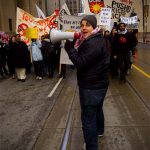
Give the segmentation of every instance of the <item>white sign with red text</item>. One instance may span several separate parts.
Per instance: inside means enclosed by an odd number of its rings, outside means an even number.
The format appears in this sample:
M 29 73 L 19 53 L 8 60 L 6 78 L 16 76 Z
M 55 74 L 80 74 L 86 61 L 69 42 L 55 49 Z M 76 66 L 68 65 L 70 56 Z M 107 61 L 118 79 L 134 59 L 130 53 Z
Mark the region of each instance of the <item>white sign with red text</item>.
M 21 39 L 27 44 L 29 44 L 30 41 L 31 40 L 26 37 L 26 29 L 29 28 L 38 28 L 38 35 L 40 40 L 40 37 L 44 34 L 48 34 L 50 29 L 50 28 L 54 27 L 52 28 L 57 28 L 57 22 L 56 24 L 55 20 L 58 15 L 59 14 L 54 13 L 50 16 L 44 19 L 36 18 L 31 15 L 25 11 L 19 8 L 17 8 L 17 12 L 16 27 L 16 32 L 20 34 L 21 35 Z

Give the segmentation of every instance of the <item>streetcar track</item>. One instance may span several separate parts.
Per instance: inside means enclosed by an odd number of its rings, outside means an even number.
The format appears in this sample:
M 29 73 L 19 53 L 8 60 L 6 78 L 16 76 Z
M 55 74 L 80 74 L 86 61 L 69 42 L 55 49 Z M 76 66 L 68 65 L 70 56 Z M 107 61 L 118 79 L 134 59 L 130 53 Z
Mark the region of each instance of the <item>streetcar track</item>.
M 73 110 L 74 100 L 73 100 L 72 104 L 72 108 L 70 110 L 68 117 L 67 126 L 66 124 L 66 129 L 62 143 L 60 150 L 67 150 L 69 145 L 69 137 L 70 137 L 72 133 L 71 134 L 72 130 L 71 132 L 72 128 L 73 116 Z M 127 78 L 127 82 L 129 86 L 133 91 L 139 98 L 147 109 L 150 111 L 150 109 L 146 103 L 146 101 L 143 97 L 141 93 L 137 90 L 130 80 Z M 118 96 L 118 94 L 117 94 L 113 96 Z M 73 99 L 75 98 L 75 94 L 73 97 Z M 106 95 L 106 98 L 111 97 L 109 96 L 107 97 Z
M 141 101 L 150 112 L 150 109 L 147 103 L 146 104 L 146 100 L 136 87 L 133 85 L 131 81 L 127 78 L 127 82 L 130 87 L 139 98 Z

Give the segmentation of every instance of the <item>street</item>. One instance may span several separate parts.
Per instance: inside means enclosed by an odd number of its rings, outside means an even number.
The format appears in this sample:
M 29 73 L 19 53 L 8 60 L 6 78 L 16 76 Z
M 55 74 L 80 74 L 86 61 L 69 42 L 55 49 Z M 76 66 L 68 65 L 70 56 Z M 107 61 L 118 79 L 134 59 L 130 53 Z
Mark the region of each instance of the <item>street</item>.
M 53 80 L 46 77 L 40 81 L 35 79 L 35 75 L 33 73 L 27 76 L 26 82 L 19 82 L 15 79 L 8 78 L 0 81 L 0 150 L 56 150 L 60 149 L 67 122 L 68 115 L 71 109 L 73 112 L 73 121 L 71 133 L 69 139 L 68 150 L 82 150 L 83 142 L 83 137 L 80 118 L 80 110 L 78 93 L 78 89 L 76 81 L 76 70 L 72 70 L 68 66 L 66 79 L 62 80 L 51 97 L 47 97 L 59 80 L 57 77 L 57 72 Z M 133 67 L 129 76 L 128 77 L 128 84 L 120 85 L 118 79 L 110 80 L 110 85 L 107 94 L 104 106 L 104 110 L 106 118 L 106 131 L 104 137 L 99 142 L 101 150 L 150 150 L 150 96 L 149 92 L 150 86 L 150 79 Z M 149 60 L 150 54 L 150 45 L 140 44 L 139 43 L 137 56 L 134 60 L 134 64 L 148 74 L 150 73 L 150 64 Z

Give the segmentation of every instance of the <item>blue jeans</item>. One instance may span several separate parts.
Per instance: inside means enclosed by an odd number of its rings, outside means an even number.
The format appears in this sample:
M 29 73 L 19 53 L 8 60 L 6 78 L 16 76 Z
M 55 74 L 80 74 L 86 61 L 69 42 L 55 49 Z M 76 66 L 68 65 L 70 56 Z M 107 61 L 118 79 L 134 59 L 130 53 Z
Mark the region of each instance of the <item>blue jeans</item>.
M 82 126 L 84 138 L 86 145 L 86 150 L 98 150 L 98 134 L 103 134 L 104 130 L 104 121 L 103 106 L 103 102 L 108 88 L 102 89 L 93 89 L 95 90 L 85 89 L 79 88 L 79 92 L 81 108 L 81 114 Z

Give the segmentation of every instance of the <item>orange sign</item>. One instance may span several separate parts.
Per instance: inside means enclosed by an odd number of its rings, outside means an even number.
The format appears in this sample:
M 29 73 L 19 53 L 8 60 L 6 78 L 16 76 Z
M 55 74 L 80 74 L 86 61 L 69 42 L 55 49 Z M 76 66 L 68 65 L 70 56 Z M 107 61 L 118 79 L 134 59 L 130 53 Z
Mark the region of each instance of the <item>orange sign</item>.
M 88 0 L 89 4 L 90 12 L 96 14 L 100 13 L 102 7 L 104 7 L 104 1 L 102 0 Z

